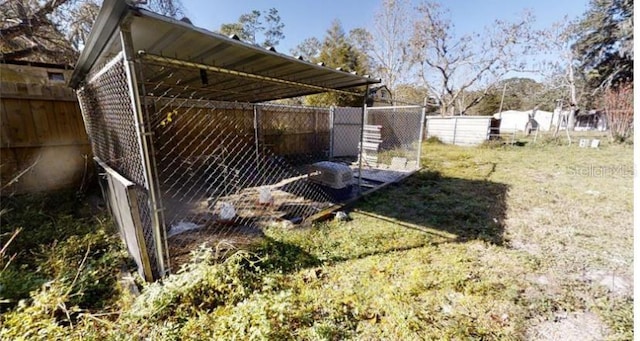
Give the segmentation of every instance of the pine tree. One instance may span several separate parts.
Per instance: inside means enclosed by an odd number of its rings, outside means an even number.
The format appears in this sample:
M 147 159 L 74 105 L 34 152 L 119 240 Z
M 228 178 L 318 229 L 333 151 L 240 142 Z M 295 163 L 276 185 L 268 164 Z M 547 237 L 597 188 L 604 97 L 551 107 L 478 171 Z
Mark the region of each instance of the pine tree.
M 346 35 L 339 20 L 334 20 L 327 32 L 323 41 L 318 55 L 311 58 L 311 62 L 324 63 L 326 67 L 335 68 L 339 68 L 347 72 L 355 72 L 360 75 L 366 74 L 368 70 L 367 56 L 357 48 L 351 37 Z M 362 96 L 350 95 L 334 93 L 326 93 L 307 97 L 306 104 L 314 106 L 327 106 L 331 105 L 344 106 L 360 106 L 364 103 Z M 354 90 L 355 91 L 364 91 L 364 89 Z

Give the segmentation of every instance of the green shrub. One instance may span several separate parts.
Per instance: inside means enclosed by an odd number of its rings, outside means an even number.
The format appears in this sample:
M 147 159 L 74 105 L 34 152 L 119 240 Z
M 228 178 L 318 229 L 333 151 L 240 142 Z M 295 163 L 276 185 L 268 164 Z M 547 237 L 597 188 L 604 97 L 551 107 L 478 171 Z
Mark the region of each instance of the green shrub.
M 18 266 L 10 266 L 0 272 L 0 313 L 15 306 L 20 299 L 28 298 L 30 293 L 38 288 L 48 280 L 40 273 L 33 272 Z
M 433 145 L 442 145 L 444 144 L 438 137 L 432 136 L 423 141 L 425 142 L 425 143 Z

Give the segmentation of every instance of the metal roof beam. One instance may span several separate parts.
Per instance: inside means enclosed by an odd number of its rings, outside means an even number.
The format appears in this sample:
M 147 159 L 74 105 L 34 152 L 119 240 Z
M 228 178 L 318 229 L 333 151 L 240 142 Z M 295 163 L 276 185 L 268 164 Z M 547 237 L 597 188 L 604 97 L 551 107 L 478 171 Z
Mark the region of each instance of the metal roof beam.
M 141 59 L 163 64 L 201 69 L 213 72 L 226 74 L 244 78 L 263 81 L 280 84 L 289 87 L 296 87 L 310 89 L 319 92 L 333 92 L 351 95 L 362 95 L 358 93 L 342 90 L 293 81 L 245 72 L 228 69 L 204 64 L 175 59 L 147 53 L 143 49 L 137 53 Z

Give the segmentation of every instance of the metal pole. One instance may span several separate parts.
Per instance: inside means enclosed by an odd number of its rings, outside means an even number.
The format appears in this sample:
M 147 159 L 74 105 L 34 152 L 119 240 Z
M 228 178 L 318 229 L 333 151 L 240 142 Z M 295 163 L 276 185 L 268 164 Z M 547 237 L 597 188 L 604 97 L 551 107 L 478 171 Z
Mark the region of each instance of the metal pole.
M 259 121 L 258 110 L 258 105 L 253 105 L 254 123 L 254 129 L 255 147 L 256 165 L 256 169 L 259 174 L 260 170 L 260 165 L 259 161 L 260 159 L 259 144 L 258 119 Z
M 145 103 L 143 110 L 144 116 L 144 123 L 146 128 L 150 132 L 145 135 L 148 140 L 147 147 L 148 145 L 148 154 L 150 161 L 150 165 L 149 169 L 152 175 L 151 177 L 154 187 L 157 191 L 156 200 L 158 219 L 161 232 L 162 231 L 167 231 L 166 226 L 166 221 L 164 213 L 165 209 L 162 201 L 162 197 L 160 189 L 160 185 L 155 155 L 156 155 L 153 140 L 154 133 L 153 133 L 149 111 L 149 107 L 147 103 L 145 83 L 141 81 L 140 90 Z M 168 243 L 166 236 L 162 237 L 164 241 L 166 269 L 168 272 L 171 269 L 170 258 Z M 140 79 L 144 79 L 143 69 L 141 67 L 138 71 Z M 153 112 L 156 112 L 155 103 L 152 103 L 153 107 Z
M 359 194 L 362 194 L 362 169 L 363 163 L 364 139 L 364 129 L 367 107 L 367 102 L 369 87 L 367 84 L 363 98 L 363 104 L 361 116 L 361 123 L 360 146 L 359 165 L 358 188 Z
M 499 115 L 498 119 L 501 119 L 502 113 L 503 103 L 506 90 L 506 84 L 505 82 L 503 89 L 501 100 L 500 106 L 499 109 Z
M 254 79 L 269 82 L 288 85 L 316 90 L 323 92 L 331 92 L 349 95 L 361 95 L 358 93 L 352 92 L 319 86 L 271 77 L 245 72 L 218 67 L 205 64 L 190 62 L 178 59 L 165 57 L 147 53 L 143 50 L 138 51 L 138 56 L 143 59 L 162 64 L 185 67 L 202 69 L 213 72 L 232 75 L 244 78 Z
M 452 143 L 453 144 L 455 145 L 456 139 L 457 127 L 458 119 L 456 116 L 454 119 L 453 140 Z
M 417 168 L 420 169 L 422 143 L 424 131 L 426 112 L 426 97 L 424 101 L 424 106 L 422 107 L 421 114 L 419 133 L 418 140 L 418 147 L 417 164 Z
M 335 106 L 332 105 L 329 110 L 330 110 L 330 143 L 329 158 L 333 160 L 334 154 L 334 141 L 335 135 L 334 131 L 335 111 Z
M 150 155 L 150 151 L 148 138 L 152 132 L 146 132 L 146 127 L 140 101 L 135 71 L 133 47 L 129 28 L 126 24 L 120 27 L 120 38 L 124 53 L 125 61 L 124 65 L 128 83 L 129 91 L 129 95 L 134 113 L 134 118 L 136 125 L 137 135 L 140 148 L 139 152 L 143 160 L 142 166 L 146 184 L 144 184 L 149 192 L 149 196 L 151 211 L 152 228 L 154 236 L 158 271 L 160 276 L 164 276 L 166 273 L 163 248 L 166 244 L 160 227 L 161 225 L 159 214 L 160 207 L 158 203 L 158 193 L 153 179 L 152 162 Z

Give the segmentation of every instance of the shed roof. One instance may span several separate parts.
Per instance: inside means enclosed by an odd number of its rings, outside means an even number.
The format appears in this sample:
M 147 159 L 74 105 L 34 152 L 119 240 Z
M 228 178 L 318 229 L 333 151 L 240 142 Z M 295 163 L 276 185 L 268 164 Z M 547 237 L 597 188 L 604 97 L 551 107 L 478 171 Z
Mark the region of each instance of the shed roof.
M 189 23 L 153 13 L 146 10 L 129 6 L 121 0 L 106 0 L 76 66 L 70 85 L 76 89 L 92 67 L 100 58 L 117 54 L 121 48 L 118 39 L 113 39 L 113 35 L 118 33 L 118 28 L 124 23 L 129 23 L 133 48 L 145 63 L 144 77 L 146 81 L 157 82 L 168 68 L 178 68 L 183 76 L 182 83 L 198 89 L 202 97 L 217 100 L 256 102 L 299 96 L 330 91 L 337 91 L 380 82 L 380 80 L 326 67 L 279 53 L 272 49 L 267 49 L 197 27 Z

